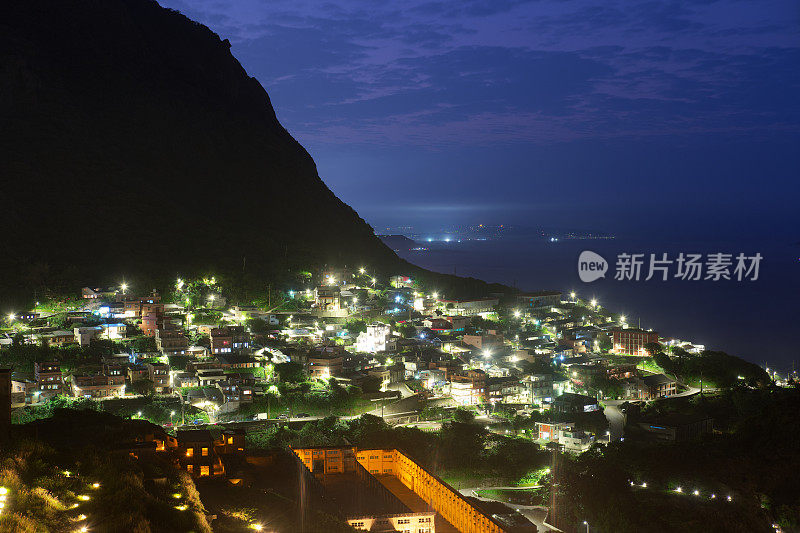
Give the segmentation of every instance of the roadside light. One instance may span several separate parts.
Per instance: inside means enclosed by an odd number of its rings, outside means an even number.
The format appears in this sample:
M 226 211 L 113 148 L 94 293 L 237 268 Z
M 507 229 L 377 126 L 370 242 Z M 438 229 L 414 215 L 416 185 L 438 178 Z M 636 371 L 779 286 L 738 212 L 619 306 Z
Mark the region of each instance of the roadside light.
M 727 497 L 727 501 L 730 501 L 728 502 L 732 501 L 732 498 L 729 494 Z
M 262 524 L 258 523 L 254 523 L 256 524 L 252 524 L 250 527 L 256 531 L 261 531 L 263 528 Z
M 139 411 L 138 410 L 137 415 L 140 419 L 142 417 L 142 413 L 143 412 Z
M 362 266 L 359 270 L 360 274 L 364 275 L 363 274 L 365 273 L 365 268 L 363 267 Z
M 92 488 L 97 489 L 100 487 L 100 483 L 98 482 L 96 482 L 92 484 Z
M 183 496 L 179 493 L 174 493 L 172 494 L 173 498 L 178 499 L 182 497 Z
M 712 493 L 710 497 L 711 499 L 715 499 L 716 497 L 716 495 Z
M 675 489 L 675 492 L 680 493 L 682 493 L 682 488 L 680 486 Z
M 514 312 L 514 316 L 517 318 L 521 317 L 520 316 L 520 312 L 519 310 L 515 310 Z
M 574 298 L 575 300 L 576 294 L 575 292 L 571 292 L 570 295 L 570 296 L 573 300 Z
M 592 299 L 590 303 L 591 303 L 591 306 L 596 307 L 597 305 L 597 301 L 596 299 Z
M 122 283 L 121 283 L 120 287 L 122 290 L 122 291 L 124 295 L 128 287 L 128 284 L 124 282 Z
M 647 483 L 645 482 L 644 481 L 641 485 L 642 488 L 647 488 Z
M 623 315 L 620 316 L 620 321 L 624 323 L 626 321 L 626 317 Z
M 9 322 L 13 322 L 15 319 L 16 318 L 14 313 L 10 313 L 9 312 L 8 317 Z
M 698 489 L 694 490 L 693 495 L 698 496 L 699 496 L 700 493 Z
M 377 280 L 375 280 L 377 279 L 373 277 L 371 281 L 371 282 L 373 286 L 375 285 Z
M 432 295 L 432 296 L 434 299 L 438 299 L 438 293 L 436 292 L 435 291 Z
M 89 501 L 91 498 L 87 495 L 79 495 L 78 498 L 79 499 L 83 501 Z

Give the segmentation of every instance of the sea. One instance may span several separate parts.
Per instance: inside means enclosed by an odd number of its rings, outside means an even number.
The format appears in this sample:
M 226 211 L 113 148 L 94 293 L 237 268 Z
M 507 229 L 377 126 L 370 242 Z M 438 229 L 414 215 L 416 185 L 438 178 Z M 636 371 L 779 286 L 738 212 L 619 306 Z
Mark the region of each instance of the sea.
M 573 291 L 581 298 L 597 300 L 599 304 L 613 312 L 624 314 L 631 325 L 654 330 L 667 339 L 678 339 L 704 345 L 708 349 L 724 351 L 784 374 L 798 368 L 800 359 L 800 245 L 790 242 L 768 242 L 762 239 L 706 242 L 688 240 L 655 242 L 651 239 L 561 239 L 557 241 L 533 237 L 511 236 L 488 240 L 470 240 L 419 243 L 423 250 L 400 250 L 397 254 L 416 265 L 442 273 L 470 276 L 519 288 L 524 291 L 560 290 L 567 294 Z M 667 264 L 668 278 L 665 282 L 659 270 L 647 281 L 651 253 L 659 259 L 675 260 L 681 254 L 701 254 L 703 263 L 709 260 L 709 254 L 732 254 L 731 280 L 692 280 L 676 278 L 677 263 Z M 581 281 L 578 271 L 578 259 L 583 251 L 593 251 L 608 262 L 606 276 L 590 282 Z M 639 279 L 616 279 L 618 260 L 627 261 L 624 254 L 644 254 Z M 734 274 L 736 258 L 740 253 L 750 257 L 761 254 L 757 280 L 752 272 L 739 282 Z

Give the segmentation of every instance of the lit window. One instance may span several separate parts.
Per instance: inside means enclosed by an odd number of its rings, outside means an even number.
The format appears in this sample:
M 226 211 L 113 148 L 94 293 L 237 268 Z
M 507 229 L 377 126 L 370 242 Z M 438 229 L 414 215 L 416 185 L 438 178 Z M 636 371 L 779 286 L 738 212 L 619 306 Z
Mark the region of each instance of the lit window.
M 208 449 L 207 447 L 203 447 L 201 453 L 202 456 L 208 456 Z
M 210 474 L 210 467 L 208 466 L 201 466 L 201 470 L 200 475 L 203 476 L 209 476 Z
M 191 448 L 187 448 L 186 455 L 188 457 L 193 457 L 194 449 L 190 447 Z

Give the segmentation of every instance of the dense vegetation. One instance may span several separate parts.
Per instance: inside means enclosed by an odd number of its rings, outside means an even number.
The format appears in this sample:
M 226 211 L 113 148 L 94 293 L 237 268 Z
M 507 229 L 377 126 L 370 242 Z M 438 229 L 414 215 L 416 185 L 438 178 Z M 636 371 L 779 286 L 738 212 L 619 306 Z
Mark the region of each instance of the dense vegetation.
M 8 501 L 5 511 L 0 517 L 0 531 L 78 531 L 82 527 L 95 532 L 129 531 L 138 533 L 184 531 L 210 532 L 211 528 L 206 520 L 205 511 L 193 482 L 187 474 L 176 469 L 171 461 L 155 458 L 145 462 L 134 461 L 126 454 L 113 454 L 110 450 L 148 431 L 151 425 L 142 421 L 125 421 L 112 415 L 94 412 L 62 409 L 54 412 L 53 418 L 14 428 L 12 442 L 0 448 L 0 485 L 8 490 Z M 153 479 L 162 479 L 161 483 L 145 482 Z
M 563 457 L 554 470 L 555 488 L 555 519 L 562 525 L 577 528 L 585 519 L 591 523 L 593 531 L 617 532 L 650 530 L 667 531 L 773 531 L 773 522 L 790 531 L 800 528 L 800 487 L 796 482 L 796 472 L 800 465 L 796 440 L 800 427 L 796 414 L 800 408 L 800 392 L 796 389 L 758 390 L 739 388 L 714 397 L 687 399 L 680 405 L 671 401 L 658 402 L 649 411 L 703 412 L 719 418 L 720 434 L 707 436 L 702 442 L 689 442 L 657 444 L 628 438 L 605 449 L 597 448 L 575 458 Z
M 662 352 L 654 356 L 654 362 L 668 373 L 676 375 L 680 379 L 687 383 L 699 386 L 700 380 L 704 381 L 704 386 L 708 388 L 715 387 L 732 387 L 738 383 L 753 386 L 762 386 L 770 382 L 769 377 L 765 371 L 757 365 L 719 351 L 704 350 L 698 354 L 691 354 L 679 348 L 675 348 L 672 357 Z

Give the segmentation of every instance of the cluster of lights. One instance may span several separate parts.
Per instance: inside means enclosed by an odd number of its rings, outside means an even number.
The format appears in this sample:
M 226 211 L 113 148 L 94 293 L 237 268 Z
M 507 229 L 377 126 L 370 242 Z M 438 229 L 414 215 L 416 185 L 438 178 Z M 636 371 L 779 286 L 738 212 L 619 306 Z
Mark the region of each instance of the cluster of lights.
M 5 508 L 8 495 L 9 492 L 7 488 L 5 487 L 0 486 L 0 514 L 1 516 Z
M 684 490 L 682 486 L 678 486 L 671 491 L 677 494 L 683 494 Z M 647 483 L 643 481 L 640 485 L 636 485 L 633 481 L 630 481 L 630 487 L 638 486 L 642 488 L 647 488 Z M 696 497 L 701 497 L 701 492 L 699 489 L 694 489 L 691 494 Z M 716 493 L 712 493 L 709 495 L 709 499 L 714 500 L 717 498 Z M 733 496 L 729 495 L 725 498 L 728 502 L 732 502 L 732 497 Z

